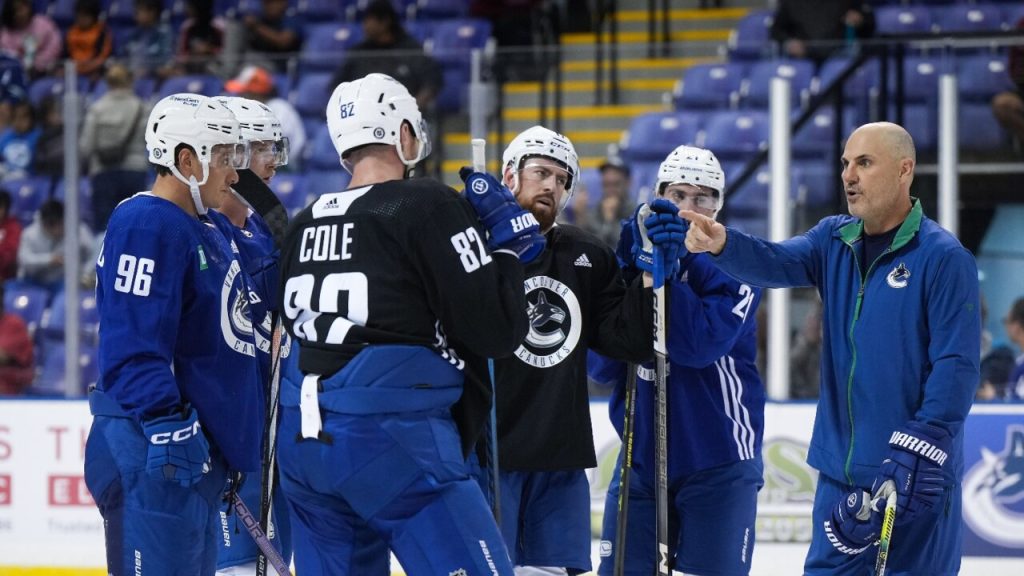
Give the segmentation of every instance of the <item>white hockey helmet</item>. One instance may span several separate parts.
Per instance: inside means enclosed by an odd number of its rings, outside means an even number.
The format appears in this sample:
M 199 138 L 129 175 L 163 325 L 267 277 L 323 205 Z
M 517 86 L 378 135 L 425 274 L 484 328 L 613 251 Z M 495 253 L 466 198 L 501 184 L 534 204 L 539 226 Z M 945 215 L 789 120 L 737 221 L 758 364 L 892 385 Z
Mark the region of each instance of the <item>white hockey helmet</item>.
M 289 157 L 289 145 L 288 138 L 284 137 L 281 122 L 270 108 L 265 104 L 256 100 L 233 96 L 217 96 L 216 100 L 228 108 L 239 122 L 242 138 L 247 142 L 269 142 L 273 143 L 272 151 L 275 155 L 274 162 L 277 167 L 287 165 Z
M 360 79 L 339 84 L 332 93 L 326 111 L 328 129 L 343 166 L 351 172 L 351 167 L 345 159 L 352 150 L 367 145 L 382 144 L 395 146 L 400 159 L 409 169 L 429 155 L 431 146 L 426 124 L 415 100 L 404 85 L 387 75 L 373 72 Z M 408 121 L 419 144 L 417 155 L 413 158 L 405 158 L 401 146 L 401 126 Z
M 205 214 L 206 209 L 200 198 L 198 187 L 205 184 L 209 176 L 209 166 L 216 146 L 219 154 L 226 154 L 227 163 L 237 169 L 246 168 L 248 160 L 248 151 L 242 138 L 239 124 L 232 113 L 222 104 L 211 98 L 202 95 L 189 93 L 178 93 L 166 97 L 157 102 L 150 113 L 145 135 L 149 161 L 154 164 L 168 168 L 177 178 L 188 185 L 198 214 Z M 182 144 L 191 147 L 201 162 L 203 171 L 202 180 L 198 181 L 193 177 L 186 179 L 177 168 L 175 149 Z
M 566 205 L 576 189 L 579 172 L 579 165 L 578 156 L 573 145 L 569 139 L 563 135 L 538 125 L 524 130 L 513 139 L 505 150 L 503 156 L 503 170 L 511 167 L 516 173 L 513 188 L 517 187 L 518 177 L 518 172 L 523 166 L 526 158 L 538 156 L 551 159 L 563 165 L 568 173 L 568 179 L 566 183 L 566 192 L 563 196 L 560 208 Z
M 655 189 L 656 194 L 662 194 L 665 187 L 675 184 L 689 184 L 709 188 L 717 192 L 718 204 L 716 210 L 720 210 L 724 202 L 725 179 L 723 171 L 719 162 L 713 153 L 709 150 L 687 145 L 682 145 L 673 150 L 661 164 L 658 171 Z

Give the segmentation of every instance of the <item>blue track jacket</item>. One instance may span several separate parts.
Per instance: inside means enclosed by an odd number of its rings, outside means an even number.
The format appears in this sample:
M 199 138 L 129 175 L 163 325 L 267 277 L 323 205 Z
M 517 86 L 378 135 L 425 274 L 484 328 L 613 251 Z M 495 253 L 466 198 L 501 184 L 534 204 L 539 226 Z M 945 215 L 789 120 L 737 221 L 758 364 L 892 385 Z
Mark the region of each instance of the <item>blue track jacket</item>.
M 953 460 L 943 468 L 950 485 L 962 476 L 962 429 L 979 381 L 980 330 L 979 289 L 975 259 L 957 239 L 924 215 L 919 200 L 913 199 L 912 210 L 899 229 L 890 247 L 872 263 L 863 279 L 858 264 L 863 222 L 848 216 L 828 216 L 805 234 L 775 244 L 729 229 L 724 251 L 715 259 L 721 268 L 741 281 L 765 287 L 817 287 L 823 301 L 823 347 L 821 371 L 821 391 L 807 463 L 835 480 L 868 489 L 887 451 L 891 433 L 913 419 L 942 427 L 954 435 Z

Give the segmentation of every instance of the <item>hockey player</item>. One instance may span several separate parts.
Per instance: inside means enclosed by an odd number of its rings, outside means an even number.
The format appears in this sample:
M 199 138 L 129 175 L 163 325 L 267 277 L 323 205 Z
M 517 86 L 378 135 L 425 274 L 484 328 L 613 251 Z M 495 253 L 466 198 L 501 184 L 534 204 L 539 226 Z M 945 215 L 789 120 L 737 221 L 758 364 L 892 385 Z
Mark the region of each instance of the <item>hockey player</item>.
M 271 232 L 261 217 L 240 197 L 236 189 L 245 184 L 241 181 L 233 185 L 232 194 L 226 195 L 217 211 L 226 216 L 232 225 L 229 229 L 239 252 L 240 265 L 252 276 L 254 292 L 250 294 L 261 381 L 266 392 L 271 375 L 272 333 L 272 318 L 270 308 L 276 311 L 278 271 L 276 261 L 278 257 Z M 239 122 L 242 136 L 250 151 L 249 170 L 265 184 L 269 185 L 278 168 L 288 164 L 289 142 L 283 135 L 280 122 L 269 107 L 257 101 L 238 97 L 219 97 L 215 99 L 228 108 Z M 220 509 L 221 536 L 218 540 L 218 576 L 245 576 L 255 574 L 258 549 L 250 535 L 230 521 L 232 505 L 228 501 Z M 275 488 L 270 526 L 266 535 L 288 563 L 291 555 L 290 524 L 285 500 Z M 260 510 L 263 491 L 259 475 L 251 475 L 237 491 L 249 509 L 255 513 Z M 291 349 L 287 337 L 281 346 L 281 354 L 286 356 Z
M 653 296 L 650 277 L 639 278 L 627 289 L 612 251 L 599 238 L 574 226 L 554 224 L 558 211 L 567 204 L 580 178 L 576 150 L 566 137 L 538 125 L 516 135 L 503 154 L 503 181 L 515 195 L 518 203 L 536 216 L 548 241 L 543 254 L 526 268 L 525 288 L 530 320 L 530 331 L 511 357 L 495 359 L 495 381 L 500 472 L 500 499 L 502 530 L 518 574 L 575 574 L 590 571 L 590 495 L 585 469 L 596 466 L 586 375 L 587 348 L 618 358 L 642 362 L 654 354 L 651 325 Z M 665 237 L 664 251 L 679 250 L 684 225 L 671 211 L 677 227 L 675 236 L 652 228 L 651 237 Z
M 897 513 L 887 567 L 895 574 L 949 575 L 958 573 L 961 554 L 961 497 L 963 426 L 979 381 L 980 306 L 976 264 L 971 254 L 951 235 L 923 214 L 920 201 L 909 194 L 916 161 L 913 141 L 904 128 L 887 122 L 862 125 L 848 138 L 842 158 L 844 187 L 851 216 L 829 216 L 803 235 L 775 244 L 728 229 L 695 212 L 682 212 L 691 222 L 685 246 L 692 252 L 711 252 L 725 271 L 743 281 L 767 287 L 816 286 L 823 301 L 823 344 L 820 397 L 807 462 L 820 472 L 814 501 L 812 539 L 805 565 L 805 575 L 868 574 L 876 559 L 882 512 L 889 492 L 897 493 Z
M 282 490 L 291 505 L 296 567 L 301 575 L 371 574 L 360 560 L 366 527 L 390 546 L 409 576 L 513 574 L 508 554 L 479 486 L 469 474 L 452 410 L 464 392 L 464 362 L 451 348 L 456 341 L 471 352 L 486 356 L 507 356 L 524 337 L 528 326 L 520 260 L 537 254 L 544 244 L 536 222 L 495 179 L 480 173 L 468 176 L 469 200 L 432 179 L 408 178 L 411 169 L 430 152 L 427 129 L 415 100 L 405 87 L 387 75 L 373 74 L 336 86 L 327 106 L 327 125 L 343 166 L 353 174 L 349 190 L 323 195 L 293 220 L 282 253 L 282 309 L 285 325 L 299 348 L 286 360 L 282 380 L 282 414 L 278 455 Z
M 707 255 L 682 252 L 678 271 L 667 280 L 668 436 L 669 561 L 674 569 L 692 575 L 748 575 L 753 552 L 757 494 L 764 481 L 761 453 L 765 399 L 765 390 L 756 368 L 756 311 L 762 291 L 737 281 L 720 271 Z M 624 567 L 626 573 L 647 576 L 656 572 L 655 430 L 654 363 L 637 366 L 637 385 Z M 724 203 L 725 177 L 717 158 L 708 150 L 683 145 L 675 149 L 660 165 L 655 186 L 656 202 L 670 202 L 677 209 L 686 208 L 714 219 Z M 619 500 L 618 479 L 622 464 L 621 458 L 606 498 L 602 536 L 602 557 L 598 574 L 611 576 L 619 550 L 615 549 Z M 625 221 L 617 251 L 628 277 L 638 273 L 639 244 L 633 241 L 640 229 L 636 218 Z M 610 406 L 613 424 L 622 436 L 624 387 L 622 378 L 616 384 Z M 603 371 L 600 366 L 591 366 L 591 373 Z
M 158 173 L 151 192 L 140 193 L 121 203 L 113 212 L 97 264 L 97 304 L 101 320 L 99 351 L 100 381 L 89 397 L 94 420 L 86 446 L 85 479 L 104 519 L 108 572 L 114 575 L 215 574 L 220 525 L 217 513 L 229 475 L 259 471 L 263 399 L 258 379 L 246 278 L 218 221 L 224 217 L 206 209 L 219 207 L 248 157 L 236 119 L 228 109 L 212 99 L 197 94 L 174 94 L 159 101 L 150 113 L 145 134 L 149 158 Z

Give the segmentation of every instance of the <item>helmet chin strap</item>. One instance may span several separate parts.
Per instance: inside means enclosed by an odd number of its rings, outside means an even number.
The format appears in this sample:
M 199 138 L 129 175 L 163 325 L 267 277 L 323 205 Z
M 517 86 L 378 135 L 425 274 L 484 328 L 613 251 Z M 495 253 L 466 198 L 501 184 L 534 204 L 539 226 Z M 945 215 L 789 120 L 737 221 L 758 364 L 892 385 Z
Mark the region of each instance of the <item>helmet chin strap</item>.
M 405 167 L 403 178 L 410 178 L 417 163 L 423 159 L 423 152 L 424 146 L 423 142 L 416 138 L 417 148 L 417 153 L 416 158 L 410 160 L 404 157 L 404 152 L 401 145 L 401 138 L 395 145 L 398 157 Z
M 203 180 L 198 182 L 192 174 L 186 179 L 176 166 L 171 166 L 170 169 L 177 179 L 189 186 L 189 189 L 193 204 L 198 216 L 204 216 L 207 212 L 207 208 L 202 201 L 199 187 L 207 182 L 209 174 L 206 162 L 202 162 L 201 165 L 203 169 Z

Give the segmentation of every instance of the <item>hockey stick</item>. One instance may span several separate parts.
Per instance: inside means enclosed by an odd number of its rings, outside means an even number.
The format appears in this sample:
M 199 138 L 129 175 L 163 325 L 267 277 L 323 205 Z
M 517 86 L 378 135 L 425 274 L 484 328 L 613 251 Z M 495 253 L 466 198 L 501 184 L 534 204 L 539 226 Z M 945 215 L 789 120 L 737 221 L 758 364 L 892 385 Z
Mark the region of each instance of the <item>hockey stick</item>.
M 271 315 L 271 370 L 270 379 L 267 383 L 266 417 L 263 435 L 263 449 L 260 481 L 261 493 L 259 526 L 264 533 L 268 533 L 271 528 L 272 501 L 276 472 L 276 440 L 280 383 L 281 342 L 283 335 L 283 329 L 280 313 L 275 311 Z M 272 234 L 276 249 L 282 248 L 287 222 L 287 212 L 277 197 L 265 182 L 250 170 L 243 170 L 238 173 L 239 180 L 234 188 L 242 197 L 264 220 Z M 267 556 L 262 552 L 257 556 L 256 575 L 263 576 L 267 574 Z
M 636 392 L 636 365 L 630 362 L 627 366 L 627 375 L 625 397 L 625 409 L 623 427 L 623 452 L 621 465 L 615 541 L 613 551 L 615 555 L 613 576 L 623 576 L 626 551 L 626 539 L 628 515 L 629 490 L 633 450 Z
M 497 526 L 501 527 L 501 519 L 499 462 L 496 414 L 496 394 L 494 360 L 489 358 L 488 365 L 492 394 L 490 412 L 488 442 L 488 452 L 490 456 L 490 486 L 492 502 L 492 510 Z M 473 138 L 471 142 L 471 155 L 473 170 L 477 172 L 486 172 L 486 141 L 481 138 Z
M 665 282 L 665 272 L 660 249 L 656 245 L 653 249 L 654 270 L 653 275 L 654 311 L 654 342 L 656 377 L 655 459 L 657 524 L 656 528 L 658 553 L 657 574 L 661 576 L 669 576 L 668 511 L 667 452 L 667 392 L 666 388 L 667 370 L 667 356 L 665 314 L 666 305 Z
M 879 543 L 879 549 L 875 566 L 875 576 L 883 576 L 885 571 L 889 551 L 896 512 L 897 502 L 897 493 L 895 490 L 888 495 L 887 500 Z
M 239 494 L 236 491 L 232 496 L 232 503 L 237 516 L 241 521 L 255 542 L 260 551 L 268 560 L 280 576 L 292 576 L 289 568 L 280 554 L 272 545 L 266 535 L 244 503 Z

